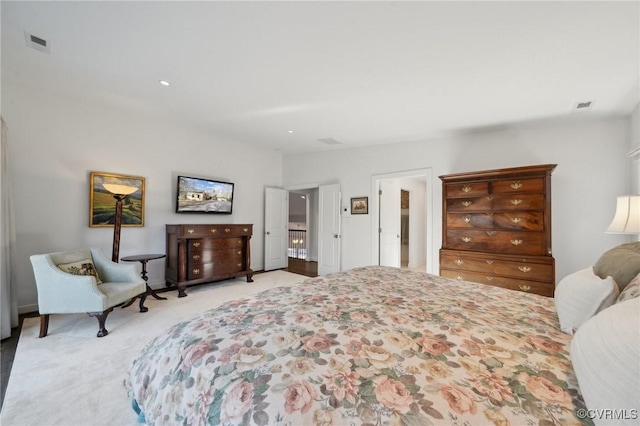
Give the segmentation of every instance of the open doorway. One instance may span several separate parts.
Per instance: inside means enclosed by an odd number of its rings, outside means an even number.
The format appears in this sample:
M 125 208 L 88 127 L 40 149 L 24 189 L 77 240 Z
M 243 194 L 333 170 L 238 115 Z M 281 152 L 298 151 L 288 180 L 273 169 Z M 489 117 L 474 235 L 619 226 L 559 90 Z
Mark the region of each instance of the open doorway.
M 374 216 L 372 222 L 373 260 L 374 264 L 402 267 L 433 273 L 435 264 L 434 257 L 437 253 L 433 249 L 432 215 L 432 169 L 421 169 L 377 175 L 372 176 L 372 192 L 378 196 L 372 198 L 373 204 L 370 210 Z M 406 210 L 403 215 L 403 195 L 406 191 Z
M 317 276 L 318 267 L 317 248 L 317 212 L 318 188 L 312 188 L 310 189 L 289 191 L 288 250 L 288 264 L 287 271 L 312 277 Z

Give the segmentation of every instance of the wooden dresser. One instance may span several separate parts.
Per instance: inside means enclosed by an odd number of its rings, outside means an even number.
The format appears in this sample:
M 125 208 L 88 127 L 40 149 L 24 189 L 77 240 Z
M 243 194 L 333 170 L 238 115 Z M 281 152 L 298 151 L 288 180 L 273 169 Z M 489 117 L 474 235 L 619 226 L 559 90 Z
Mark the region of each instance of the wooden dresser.
M 208 225 L 181 224 L 167 225 L 166 227 L 166 257 L 165 278 L 168 286 L 174 285 L 178 286 L 178 297 L 186 297 L 185 288 L 189 285 L 209 282 L 243 276 L 246 276 L 247 282 L 252 282 L 253 272 L 250 267 L 250 239 L 252 235 L 252 224 L 212 224 Z
M 540 165 L 454 174 L 439 176 L 443 184 L 443 241 L 440 253 L 440 276 L 470 281 L 553 297 L 555 285 L 555 264 L 551 248 L 551 174 L 556 164 Z

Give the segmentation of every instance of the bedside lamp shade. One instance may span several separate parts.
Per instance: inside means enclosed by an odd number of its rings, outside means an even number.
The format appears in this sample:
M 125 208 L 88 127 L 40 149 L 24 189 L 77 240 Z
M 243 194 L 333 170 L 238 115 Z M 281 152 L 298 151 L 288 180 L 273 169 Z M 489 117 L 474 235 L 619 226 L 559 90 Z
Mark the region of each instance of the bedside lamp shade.
M 611 223 L 605 232 L 609 233 L 632 234 L 640 234 L 640 195 L 627 195 L 617 197 L 617 205 L 615 215 Z

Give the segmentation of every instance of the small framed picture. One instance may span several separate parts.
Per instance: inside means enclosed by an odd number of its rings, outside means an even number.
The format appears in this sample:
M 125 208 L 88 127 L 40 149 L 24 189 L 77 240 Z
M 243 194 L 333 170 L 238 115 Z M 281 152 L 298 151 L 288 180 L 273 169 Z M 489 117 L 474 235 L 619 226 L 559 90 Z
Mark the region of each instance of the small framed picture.
M 368 214 L 368 197 L 358 197 L 356 198 L 351 198 L 351 214 Z
M 109 173 L 95 172 L 90 172 L 90 194 L 89 227 L 113 227 L 115 219 L 116 201 L 112 194 L 107 190 L 103 184 L 111 184 L 128 186 L 136 190 L 132 193 L 126 196 L 123 201 L 122 218 L 122 227 L 144 227 L 145 177 L 132 176 Z

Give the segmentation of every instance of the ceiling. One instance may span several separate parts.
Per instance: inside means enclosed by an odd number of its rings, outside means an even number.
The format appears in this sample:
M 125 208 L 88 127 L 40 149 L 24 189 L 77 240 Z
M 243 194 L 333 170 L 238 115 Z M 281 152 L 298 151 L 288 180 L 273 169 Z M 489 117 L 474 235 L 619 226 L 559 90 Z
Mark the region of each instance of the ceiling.
M 429 139 L 528 122 L 628 115 L 639 102 L 640 1 L 564 2 L 543 1 L 463 2 L 327 2 L 323 1 L 253 2 L 178 1 L 104 2 L 2 2 L 2 84 L 24 84 L 82 99 L 94 98 L 111 106 L 164 119 L 170 118 L 211 135 L 211 140 L 253 144 L 286 153 L 307 152 Z M 27 46 L 25 32 L 48 41 L 48 54 Z M 575 110 L 576 103 L 592 101 L 591 109 Z M 159 84 L 159 79 L 171 82 L 167 88 Z

